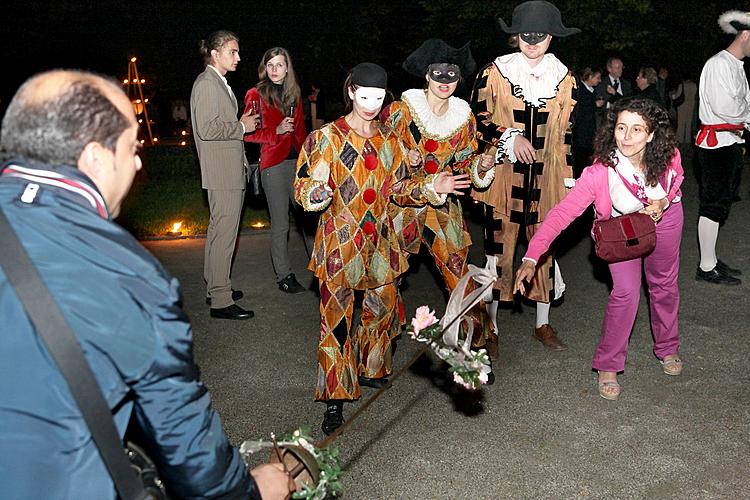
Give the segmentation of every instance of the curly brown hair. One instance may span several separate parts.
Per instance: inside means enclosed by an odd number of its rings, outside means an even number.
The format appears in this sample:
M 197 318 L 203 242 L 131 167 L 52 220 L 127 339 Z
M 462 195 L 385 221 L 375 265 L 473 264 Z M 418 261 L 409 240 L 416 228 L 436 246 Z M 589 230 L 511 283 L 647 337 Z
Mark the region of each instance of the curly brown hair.
M 646 183 L 650 186 L 655 186 L 674 156 L 677 144 L 674 132 L 671 127 L 668 114 L 662 106 L 647 98 L 630 97 L 618 100 L 607 112 L 605 120 L 597 131 L 594 141 L 594 159 L 609 167 L 615 167 L 615 151 L 617 147 L 614 134 L 618 116 L 625 111 L 636 113 L 645 121 L 648 132 L 654 132 L 653 140 L 647 143 L 644 158 Z

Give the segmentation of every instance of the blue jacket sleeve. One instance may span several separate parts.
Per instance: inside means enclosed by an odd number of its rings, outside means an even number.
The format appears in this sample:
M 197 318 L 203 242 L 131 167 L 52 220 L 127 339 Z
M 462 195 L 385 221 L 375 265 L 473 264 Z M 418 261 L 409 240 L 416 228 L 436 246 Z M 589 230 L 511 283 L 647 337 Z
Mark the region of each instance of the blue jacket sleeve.
M 257 488 L 237 450 L 231 446 L 224 432 L 219 416 L 212 407 L 209 393 L 199 378 L 199 370 L 193 359 L 191 326 L 187 317 L 176 301 L 143 307 L 155 308 L 144 316 L 157 340 L 152 364 L 142 376 L 131 384 L 134 393 L 136 418 L 144 433 L 152 439 L 151 445 L 155 452 L 152 458 L 156 461 L 163 480 L 178 498 L 261 498 Z M 176 291 L 178 282 L 172 277 L 171 288 Z M 168 295 L 179 298 L 179 292 Z

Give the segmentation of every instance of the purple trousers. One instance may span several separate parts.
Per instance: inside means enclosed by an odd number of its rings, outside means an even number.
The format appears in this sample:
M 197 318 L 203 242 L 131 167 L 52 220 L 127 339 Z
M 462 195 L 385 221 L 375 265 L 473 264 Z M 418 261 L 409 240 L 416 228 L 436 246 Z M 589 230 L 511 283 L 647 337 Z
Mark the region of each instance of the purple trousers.
M 679 294 L 678 286 L 679 258 L 683 221 L 683 211 L 681 203 L 674 203 L 664 212 L 662 220 L 656 225 L 656 243 L 654 251 L 646 257 L 638 258 L 609 265 L 614 287 L 609 296 L 602 327 L 601 337 L 596 349 L 592 365 L 595 370 L 610 372 L 619 372 L 624 370 L 629 340 L 639 305 L 643 262 L 650 301 L 651 325 L 654 341 L 654 354 L 660 359 L 678 352 L 679 344 L 678 322 Z

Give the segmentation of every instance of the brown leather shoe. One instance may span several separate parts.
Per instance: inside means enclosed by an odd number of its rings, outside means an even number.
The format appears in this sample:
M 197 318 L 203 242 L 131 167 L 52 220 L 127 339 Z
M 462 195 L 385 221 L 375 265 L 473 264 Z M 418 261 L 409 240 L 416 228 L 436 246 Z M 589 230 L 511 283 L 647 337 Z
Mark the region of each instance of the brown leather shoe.
M 538 328 L 535 328 L 533 338 L 541 342 L 544 346 L 546 348 L 553 351 L 563 351 L 567 349 L 567 347 L 559 338 L 553 328 L 548 323 Z

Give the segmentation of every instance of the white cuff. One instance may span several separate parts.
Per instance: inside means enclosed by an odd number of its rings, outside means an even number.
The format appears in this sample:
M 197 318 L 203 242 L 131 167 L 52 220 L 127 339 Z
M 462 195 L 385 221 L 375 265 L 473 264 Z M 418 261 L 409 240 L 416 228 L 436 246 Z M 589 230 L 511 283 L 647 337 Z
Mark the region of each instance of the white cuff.
M 479 171 L 481 160 L 481 155 L 478 155 L 472 162 L 469 168 L 470 177 L 473 185 L 478 189 L 483 189 L 489 186 L 494 179 L 496 166 L 494 166 L 489 170 L 484 173 L 484 177 L 482 178 Z
M 516 136 L 523 133 L 522 129 L 511 128 L 507 128 L 501 136 L 498 147 L 496 157 L 496 163 L 502 163 L 503 159 L 506 158 L 512 163 L 517 162 L 517 158 L 514 152 L 514 142 Z
M 423 189 L 428 202 L 434 206 L 440 206 L 446 203 L 447 197 L 447 193 L 439 194 L 435 191 L 434 185 L 434 181 L 437 175 L 438 174 L 432 174 L 426 178 L 425 184 Z
M 533 263 L 535 267 L 539 263 L 534 259 L 529 257 L 525 257 L 525 255 L 522 259 L 522 263 L 524 261 L 528 261 Z
M 320 202 L 313 202 L 310 197 L 313 190 L 325 184 L 323 181 L 311 181 L 301 189 L 300 197 L 302 202 L 303 209 L 306 211 L 310 211 L 315 212 L 324 210 L 331 203 L 332 197 L 330 194 L 327 198 Z

